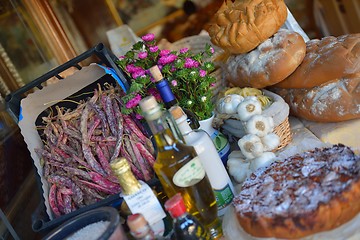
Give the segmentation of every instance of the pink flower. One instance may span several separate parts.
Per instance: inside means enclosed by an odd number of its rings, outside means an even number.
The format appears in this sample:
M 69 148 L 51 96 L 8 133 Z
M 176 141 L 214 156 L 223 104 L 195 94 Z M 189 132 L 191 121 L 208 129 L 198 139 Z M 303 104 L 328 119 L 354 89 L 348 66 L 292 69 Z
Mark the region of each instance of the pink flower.
M 210 47 L 210 51 L 213 55 L 214 53 L 215 52 L 213 47 Z
M 154 96 L 157 101 L 162 101 L 161 95 L 160 94 L 157 90 L 156 88 L 149 88 L 148 91 L 148 93 Z
M 118 57 L 120 61 L 121 60 L 127 58 L 123 55 L 123 56 Z
M 164 56 L 160 57 L 160 60 L 159 58 L 158 63 L 162 65 L 166 65 L 166 64 L 174 62 L 177 58 L 177 56 L 173 54 L 171 54 Z
M 171 51 L 166 49 L 160 51 L 160 56 L 165 56 L 169 54 L 170 54 Z
M 205 77 L 206 75 L 206 71 L 201 69 L 199 70 L 199 74 L 201 77 Z
M 137 94 L 134 98 L 130 99 L 126 104 L 126 108 L 129 109 L 133 108 L 137 106 L 141 100 L 142 99 L 140 94 Z
M 151 33 L 147 34 L 141 37 L 142 39 L 143 40 L 147 42 L 153 41 L 155 39 L 155 35 Z
M 142 68 L 138 66 L 134 66 L 133 64 L 130 64 L 126 66 L 126 70 L 130 73 L 138 72 L 139 71 L 143 71 L 143 70 Z
M 183 54 L 187 52 L 188 52 L 189 48 L 182 48 L 181 50 L 180 48 L 180 53 Z
M 141 69 L 139 69 L 131 74 L 133 79 L 135 79 L 139 77 L 145 76 L 145 70 L 144 70 L 140 68 Z
M 215 83 L 211 83 L 210 86 L 211 87 L 215 87 L 217 85 Z
M 140 52 L 138 55 L 139 58 L 141 59 L 145 59 L 148 55 L 148 53 L 146 52 Z
M 150 48 L 150 52 L 154 52 L 153 53 L 158 51 L 159 47 L 158 49 L 158 46 L 151 46 Z
M 172 86 L 176 87 L 178 84 L 176 80 L 172 80 L 171 83 Z
M 187 68 L 195 68 L 199 67 L 199 62 L 196 61 L 190 58 L 186 58 L 185 61 L 184 67 Z
M 137 113 L 136 115 L 135 113 L 135 118 L 139 120 L 143 119 L 144 117 L 141 115 Z

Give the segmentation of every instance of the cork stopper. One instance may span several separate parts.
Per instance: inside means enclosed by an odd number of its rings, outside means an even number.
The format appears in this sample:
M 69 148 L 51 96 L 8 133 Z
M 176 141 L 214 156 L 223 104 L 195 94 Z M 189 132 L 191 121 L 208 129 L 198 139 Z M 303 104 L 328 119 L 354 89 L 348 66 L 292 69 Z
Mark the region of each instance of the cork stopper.
M 180 118 L 185 115 L 185 114 L 181 108 L 182 107 L 176 106 L 173 107 L 169 109 L 171 110 L 169 110 L 175 120 L 179 119 Z
M 139 105 L 143 113 L 144 112 L 148 112 L 158 107 L 158 104 L 154 96 L 148 96 L 144 98 L 140 101 Z
M 158 66 L 156 65 L 154 66 L 149 69 L 151 74 L 153 77 L 155 81 L 156 82 L 157 82 L 163 79 L 163 76 Z

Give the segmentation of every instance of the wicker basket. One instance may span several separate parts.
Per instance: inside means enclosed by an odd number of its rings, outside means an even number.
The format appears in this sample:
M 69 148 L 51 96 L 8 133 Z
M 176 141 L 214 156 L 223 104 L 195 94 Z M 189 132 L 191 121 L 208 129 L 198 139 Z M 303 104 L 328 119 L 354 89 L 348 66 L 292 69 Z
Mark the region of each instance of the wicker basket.
M 264 110 L 262 114 L 265 116 L 269 116 L 273 118 L 275 127 L 273 132 L 280 137 L 280 143 L 278 147 L 273 151 L 277 151 L 288 145 L 292 140 L 292 135 L 288 118 L 289 112 L 289 107 L 282 98 L 278 95 L 272 92 L 263 89 L 264 94 L 270 97 L 274 101 L 269 107 Z M 236 115 L 220 114 L 216 114 L 213 124 L 214 124 L 214 127 L 223 129 L 223 133 L 234 136 L 240 138 L 246 134 L 241 120 L 238 119 Z

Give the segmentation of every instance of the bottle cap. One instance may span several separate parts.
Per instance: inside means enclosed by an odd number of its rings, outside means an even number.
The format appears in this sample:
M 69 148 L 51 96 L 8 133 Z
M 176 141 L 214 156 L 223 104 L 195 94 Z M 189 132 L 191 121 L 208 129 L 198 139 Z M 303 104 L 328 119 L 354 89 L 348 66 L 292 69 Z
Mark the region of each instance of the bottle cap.
M 182 108 L 178 106 L 173 106 L 175 107 L 170 108 L 170 110 L 169 110 L 171 113 L 174 119 L 176 120 L 180 118 L 185 115 L 185 114 L 182 109 Z
M 184 203 L 183 199 L 180 193 L 178 193 L 165 202 L 165 209 L 169 212 L 172 217 L 172 218 L 176 218 L 186 213 L 186 207 Z
M 133 214 L 129 216 L 128 216 L 127 220 L 127 224 L 131 231 L 137 231 L 137 229 L 140 229 L 149 224 L 147 222 L 146 220 L 142 214 L 136 213 L 137 214 Z
M 163 79 L 163 76 L 158 66 L 156 65 L 154 66 L 149 69 L 150 73 L 153 77 L 155 81 L 156 82 L 157 82 Z
M 148 232 L 150 228 L 147 221 L 146 220 L 142 214 L 137 213 L 129 216 L 128 216 L 127 220 L 127 224 L 131 232 L 134 236 L 139 237 L 143 235 L 145 236 L 147 232 Z
M 143 113 L 144 112 L 148 112 L 159 107 L 157 102 L 154 96 L 147 96 L 140 101 L 139 105 Z

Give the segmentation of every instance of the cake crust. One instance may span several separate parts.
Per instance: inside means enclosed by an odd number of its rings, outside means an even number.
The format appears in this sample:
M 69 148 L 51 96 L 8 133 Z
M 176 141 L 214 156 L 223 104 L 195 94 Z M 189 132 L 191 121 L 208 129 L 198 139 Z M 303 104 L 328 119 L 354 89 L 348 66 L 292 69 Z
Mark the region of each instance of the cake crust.
M 240 192 L 233 202 L 239 224 L 248 233 L 256 237 L 272 237 L 290 239 L 294 239 L 333 229 L 352 219 L 360 210 L 360 159 L 349 147 L 339 144 L 329 148 L 318 149 L 293 156 L 281 162 L 274 162 L 268 168 L 255 171 L 243 184 Z

